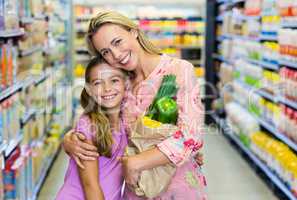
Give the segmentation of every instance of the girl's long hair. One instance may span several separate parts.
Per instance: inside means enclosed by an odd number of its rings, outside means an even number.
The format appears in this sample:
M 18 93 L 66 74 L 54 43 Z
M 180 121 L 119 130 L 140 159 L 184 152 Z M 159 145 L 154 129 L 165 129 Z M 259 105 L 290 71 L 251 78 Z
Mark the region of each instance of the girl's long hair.
M 80 100 L 81 106 L 82 106 L 84 110 L 84 114 L 88 116 L 90 118 L 92 125 L 92 131 L 96 131 L 96 136 L 94 140 L 94 142 L 100 155 L 100 156 L 111 157 L 112 151 L 112 145 L 114 141 L 113 141 L 111 129 L 109 120 L 105 114 L 103 108 L 99 106 L 97 102 L 90 96 L 85 88 L 84 88 L 81 94 Z M 85 74 L 85 78 L 86 88 L 90 84 L 90 76 L 92 69 L 96 67 L 99 64 L 103 63 L 105 61 L 99 56 L 92 58 L 90 62 L 88 63 Z
M 138 34 L 138 35 L 137 39 L 140 45 L 147 53 L 154 54 L 159 54 L 161 53 L 159 49 L 153 45 L 150 41 L 134 22 L 127 17 L 117 12 L 113 11 L 102 11 L 92 18 L 89 24 L 89 26 L 87 34 L 87 38 L 86 38 L 89 51 L 93 56 L 96 56 L 100 54 L 96 49 L 93 44 L 92 40 L 92 36 L 96 33 L 101 26 L 108 23 L 118 25 L 122 27 L 128 31 L 132 30 L 136 30 Z

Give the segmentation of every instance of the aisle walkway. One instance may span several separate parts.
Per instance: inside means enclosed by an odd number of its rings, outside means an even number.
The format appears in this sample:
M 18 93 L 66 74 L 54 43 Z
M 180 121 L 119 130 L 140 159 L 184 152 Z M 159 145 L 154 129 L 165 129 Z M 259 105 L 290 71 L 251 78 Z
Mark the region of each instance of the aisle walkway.
M 275 200 L 277 199 L 258 176 L 254 172 L 246 162 L 235 150 L 224 137 L 220 135 L 215 131 L 210 131 L 211 133 L 205 136 L 205 144 L 204 148 L 205 162 L 204 169 L 208 182 L 208 186 L 209 200 Z M 64 172 L 66 169 L 68 163 L 68 159 L 64 152 L 61 151 L 40 193 L 38 200 L 53 200 L 59 188 L 63 182 Z

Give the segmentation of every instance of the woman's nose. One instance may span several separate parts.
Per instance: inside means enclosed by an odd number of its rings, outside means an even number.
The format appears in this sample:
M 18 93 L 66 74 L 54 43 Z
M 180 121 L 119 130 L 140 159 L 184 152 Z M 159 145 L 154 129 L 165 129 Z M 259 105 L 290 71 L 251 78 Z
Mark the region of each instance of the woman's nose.
M 115 48 L 114 47 L 111 51 L 114 58 L 114 59 L 119 60 L 121 57 L 121 53 L 119 49 Z

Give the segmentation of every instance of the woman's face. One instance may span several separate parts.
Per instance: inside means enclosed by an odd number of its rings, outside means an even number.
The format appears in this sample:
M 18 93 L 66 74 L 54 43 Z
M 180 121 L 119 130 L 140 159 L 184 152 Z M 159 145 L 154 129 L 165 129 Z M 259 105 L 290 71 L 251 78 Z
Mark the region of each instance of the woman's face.
M 136 31 L 128 31 L 118 25 L 110 24 L 104 24 L 92 37 L 92 41 L 94 46 L 103 57 L 111 66 L 122 69 L 127 71 L 131 71 L 135 70 L 139 63 L 139 52 L 142 50 L 138 42 L 137 37 L 138 36 Z
M 124 75 L 122 71 L 114 68 L 105 63 L 102 63 L 93 68 L 90 73 L 90 77 L 89 90 L 91 94 L 91 95 L 99 105 L 105 108 L 110 109 L 114 109 L 119 107 L 124 97 L 125 89 L 125 80 Z

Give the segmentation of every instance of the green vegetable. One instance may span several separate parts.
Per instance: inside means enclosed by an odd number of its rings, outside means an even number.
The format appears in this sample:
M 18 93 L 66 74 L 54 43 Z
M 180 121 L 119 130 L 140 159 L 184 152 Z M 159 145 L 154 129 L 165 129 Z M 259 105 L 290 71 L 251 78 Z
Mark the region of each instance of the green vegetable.
M 176 76 L 174 75 L 165 75 L 163 78 L 161 85 L 156 95 L 152 104 L 151 104 L 147 113 L 147 116 L 153 119 L 157 119 L 156 114 L 157 116 L 156 102 L 163 97 L 171 97 L 171 98 L 176 96 L 178 90 L 176 82 Z
M 156 102 L 157 116 L 157 121 L 161 122 L 162 123 L 172 124 L 176 124 L 178 112 L 177 104 L 172 98 L 168 97 L 163 97 Z

